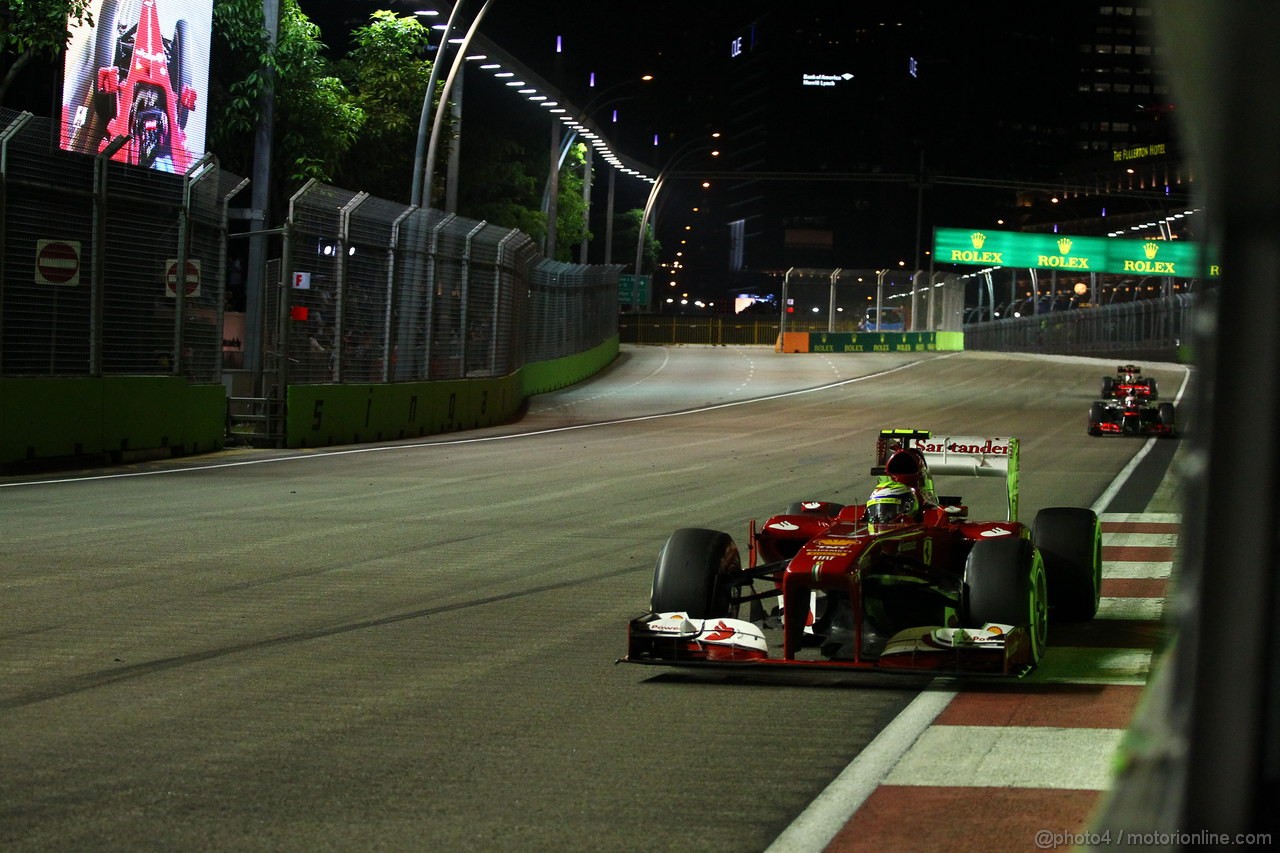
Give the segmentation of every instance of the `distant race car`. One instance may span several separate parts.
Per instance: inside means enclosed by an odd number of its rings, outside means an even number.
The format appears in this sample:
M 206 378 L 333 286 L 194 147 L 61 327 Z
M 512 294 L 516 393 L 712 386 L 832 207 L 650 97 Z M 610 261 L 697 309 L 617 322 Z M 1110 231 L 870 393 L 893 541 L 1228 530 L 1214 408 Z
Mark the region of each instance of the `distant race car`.
M 1152 403 L 1148 397 L 1132 394 L 1118 399 L 1112 398 L 1092 403 L 1088 414 L 1087 433 L 1094 436 L 1111 435 L 1132 435 L 1171 438 L 1176 436 L 1175 417 L 1175 406 L 1169 402 Z
M 1120 399 L 1131 396 L 1153 400 L 1158 399 L 1158 383 L 1154 377 L 1141 377 L 1142 367 L 1131 364 L 1116 367 L 1116 376 L 1103 377 L 1100 397 L 1107 399 Z
M 749 529 L 747 566 L 730 534 L 702 528 L 679 528 L 661 549 L 654 572 L 649 611 L 629 622 L 626 662 L 672 666 L 812 667 L 905 672 L 935 671 L 1020 675 L 1032 670 L 1046 650 L 1048 620 L 1083 621 L 1094 617 L 1099 603 L 1101 552 L 1099 519 L 1091 509 L 1069 507 L 1042 509 L 1030 527 L 1017 521 L 1019 444 L 1016 438 L 940 437 L 918 430 L 882 430 L 876 445 L 875 488 L 866 504 L 844 505 L 819 501 L 801 502 Z M 1008 516 L 1002 521 L 972 521 L 961 498 L 936 494 L 933 474 L 1004 477 Z

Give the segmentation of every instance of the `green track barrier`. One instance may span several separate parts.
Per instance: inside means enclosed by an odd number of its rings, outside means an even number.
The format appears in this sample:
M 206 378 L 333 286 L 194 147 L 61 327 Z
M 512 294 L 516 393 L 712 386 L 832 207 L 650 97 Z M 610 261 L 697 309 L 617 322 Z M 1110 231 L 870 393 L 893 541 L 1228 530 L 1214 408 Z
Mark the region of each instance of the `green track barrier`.
M 162 376 L 101 377 L 21 378 L 0 380 L 0 465 L 29 460 L 86 457 L 109 454 L 120 460 L 135 452 L 196 453 L 219 449 L 224 445 L 225 417 L 225 393 L 222 385 L 192 385 L 181 377 Z
M 110 455 L 118 461 L 137 455 L 182 454 L 217 451 L 226 445 L 226 393 L 223 385 L 194 385 L 174 376 L 93 377 L 0 379 L 0 466 L 26 461 Z M 290 386 L 286 399 L 286 446 L 316 447 L 404 439 L 508 423 L 516 417 L 527 397 L 578 383 L 607 366 L 619 353 L 617 336 L 585 353 L 527 365 L 512 375 L 494 378 L 383 384 L 341 384 Z
M 589 351 L 549 361 L 528 364 L 509 377 L 429 381 L 391 384 L 339 384 L 292 386 L 288 389 L 287 404 L 286 445 L 290 447 L 317 447 L 403 439 L 496 425 L 513 421 L 527 397 L 568 386 L 584 380 L 612 362 L 620 349 L 616 336 Z
M 901 353 L 964 350 L 964 337 L 962 332 L 809 332 L 809 352 L 848 353 L 874 352 L 889 353 Z

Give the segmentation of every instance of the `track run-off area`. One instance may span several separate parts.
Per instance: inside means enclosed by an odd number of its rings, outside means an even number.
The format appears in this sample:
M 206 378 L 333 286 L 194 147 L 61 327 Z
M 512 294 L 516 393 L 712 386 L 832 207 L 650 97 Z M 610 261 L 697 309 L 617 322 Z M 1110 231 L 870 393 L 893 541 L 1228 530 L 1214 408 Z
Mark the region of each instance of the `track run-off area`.
M 409 441 L 323 450 L 240 450 L 111 468 L 0 477 L 0 847 L 9 850 L 182 849 L 257 850 L 876 850 L 1037 849 L 1036 830 L 1081 833 L 1109 782 L 1109 766 L 1162 640 L 1161 609 L 1176 551 L 1178 499 L 1167 459 L 1179 442 L 1087 436 L 1086 413 L 1114 361 L 988 353 L 905 355 L 778 354 L 765 347 L 624 347 L 617 362 L 592 381 L 531 400 L 524 419 L 506 426 Z M 877 431 L 889 427 L 1022 440 L 1021 520 L 1050 505 L 1095 507 L 1104 517 L 1104 607 L 1094 624 L 1053 627 L 1044 664 L 1026 680 L 1000 684 L 868 674 L 700 672 L 621 665 L 627 620 L 645 609 L 657 550 L 678 526 L 724 529 L 745 548 L 748 525 L 804 498 L 856 503 L 868 495 Z M 946 493 L 964 495 L 974 518 L 1002 512 L 994 481 L 946 480 Z M 1188 375 L 1181 365 L 1144 364 L 1173 401 Z

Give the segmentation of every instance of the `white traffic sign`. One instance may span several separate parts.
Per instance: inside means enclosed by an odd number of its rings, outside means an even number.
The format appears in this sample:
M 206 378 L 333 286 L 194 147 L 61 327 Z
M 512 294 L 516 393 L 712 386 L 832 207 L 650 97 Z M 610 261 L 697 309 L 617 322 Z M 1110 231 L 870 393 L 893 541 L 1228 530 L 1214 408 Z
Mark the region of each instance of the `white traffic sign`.
M 199 296 L 200 292 L 202 265 L 200 259 L 190 259 L 186 259 L 185 292 L 186 297 Z M 167 259 L 165 270 L 165 291 L 167 297 L 175 297 L 178 278 L 178 259 Z
M 37 284 L 68 286 L 77 286 L 79 281 L 81 245 L 79 241 L 42 239 L 36 241 L 36 253 L 34 279 Z

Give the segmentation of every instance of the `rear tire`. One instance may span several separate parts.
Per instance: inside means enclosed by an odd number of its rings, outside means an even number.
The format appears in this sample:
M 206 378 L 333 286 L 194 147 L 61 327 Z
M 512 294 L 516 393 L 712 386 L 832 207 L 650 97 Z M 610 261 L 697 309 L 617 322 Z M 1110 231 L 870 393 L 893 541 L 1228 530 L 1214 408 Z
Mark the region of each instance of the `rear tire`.
M 654 613 L 682 611 L 690 617 L 703 619 L 730 616 L 732 588 L 730 577 L 741 570 L 741 559 L 737 546 L 727 533 L 701 528 L 683 528 L 675 531 L 663 546 L 656 563 L 651 593 L 650 608 Z
M 1101 394 L 1102 398 L 1108 398 L 1113 395 L 1115 382 L 1113 377 L 1105 377 L 1102 379 Z
M 1175 408 L 1173 404 L 1168 402 L 1163 402 L 1158 405 L 1158 410 L 1159 420 L 1162 425 L 1167 427 L 1173 432 L 1175 423 Z
M 1047 584 L 1044 565 L 1032 543 L 1020 537 L 1007 537 L 976 542 L 967 559 L 964 572 L 961 615 L 964 625 L 975 627 L 991 622 L 1025 628 L 1030 646 L 1032 665 L 1038 663 L 1047 644 L 1048 616 Z
M 1146 377 L 1144 382 L 1149 392 L 1149 399 L 1154 400 L 1158 399 L 1158 383 L 1155 377 Z
M 1032 527 L 1032 542 L 1040 554 L 1044 564 L 1049 594 L 1049 604 L 1053 617 L 1065 621 L 1089 621 L 1096 614 L 1100 599 L 1101 573 L 1101 539 L 1099 518 L 1092 510 L 1072 507 L 1045 508 L 1037 514 Z
M 176 23 L 171 45 L 169 64 L 171 87 L 175 101 L 175 113 L 180 128 L 185 129 L 190 112 L 181 102 L 184 88 L 191 88 L 192 78 L 188 55 L 190 49 L 188 29 L 188 22 L 184 19 L 179 19 Z

